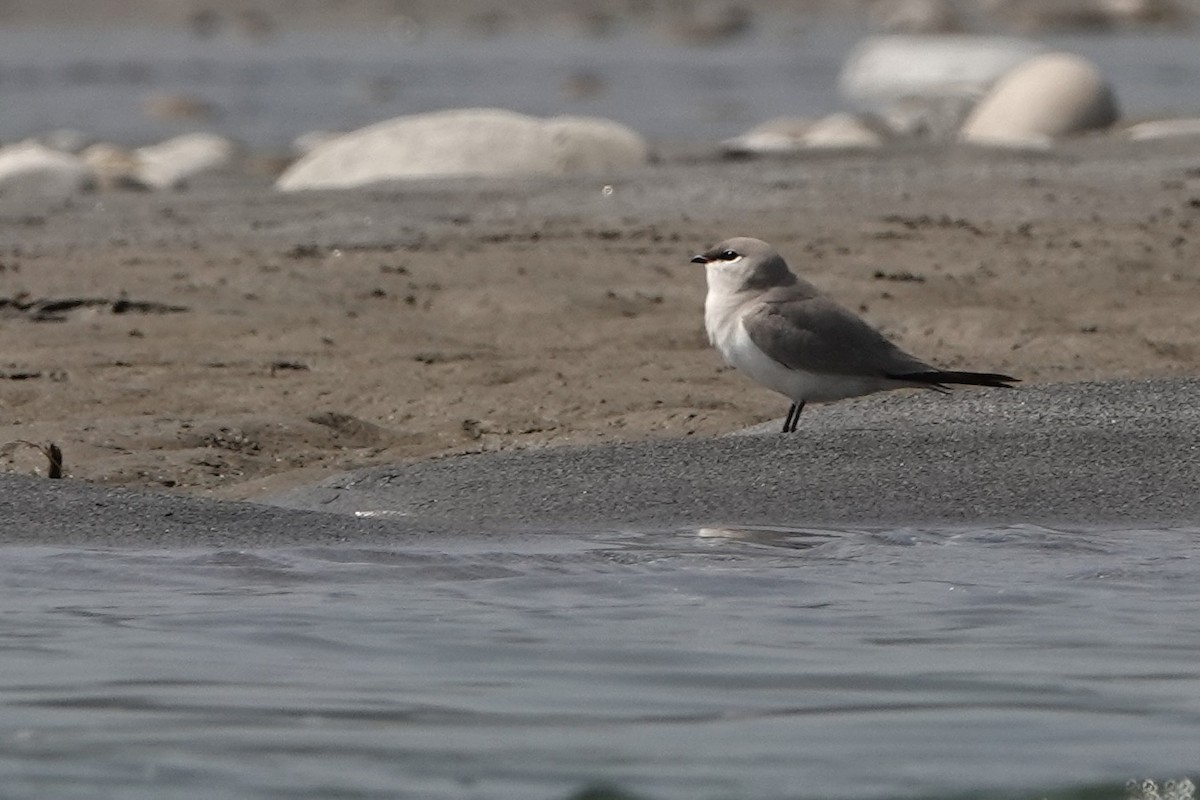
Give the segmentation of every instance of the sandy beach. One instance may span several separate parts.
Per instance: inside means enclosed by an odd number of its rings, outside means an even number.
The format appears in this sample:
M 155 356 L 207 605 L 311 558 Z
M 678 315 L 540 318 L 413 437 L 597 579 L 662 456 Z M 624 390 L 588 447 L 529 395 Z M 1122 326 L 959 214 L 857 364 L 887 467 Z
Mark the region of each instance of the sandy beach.
M 702 334 L 703 275 L 689 255 L 729 235 L 753 235 L 773 242 L 801 273 L 879 326 L 904 347 L 944 367 L 1003 371 L 1035 384 L 1196 374 L 1198 336 L 1200 180 L 1195 146 L 1081 141 L 1048 155 L 928 150 L 731 162 L 698 152 L 666 153 L 656 165 L 634 173 L 560 179 L 414 182 L 346 192 L 281 194 L 241 171 L 205 177 L 174 193 L 100 193 L 65 202 L 5 199 L 0 214 L 9 233 L 0 258 L 3 303 L 0 441 L 54 442 L 63 449 L 66 474 L 90 483 L 249 499 L 318 481 L 333 472 L 472 452 L 724 434 L 780 415 L 787 403 L 722 366 Z M 45 471 L 40 452 L 20 446 L 4 460 L 9 473 Z M 806 413 L 801 430 L 821 427 L 823 408 Z

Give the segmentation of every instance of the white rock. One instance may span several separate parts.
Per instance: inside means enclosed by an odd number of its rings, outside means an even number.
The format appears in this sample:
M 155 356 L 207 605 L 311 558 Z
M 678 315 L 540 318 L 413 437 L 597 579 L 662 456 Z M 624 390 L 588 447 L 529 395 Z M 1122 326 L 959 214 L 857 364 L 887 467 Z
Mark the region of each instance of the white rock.
M 52 149 L 73 154 L 78 154 L 82 151 L 91 143 L 92 139 L 85 133 L 76 129 L 63 128 L 50 131 L 39 138 L 41 142 Z
M 856 46 L 843 66 L 839 78 L 839 91 L 849 100 L 860 103 L 879 103 L 911 96 L 941 96 L 970 95 L 981 91 L 1010 69 L 1046 49 L 1040 44 L 1019 38 L 958 35 L 934 36 L 908 35 L 886 35 L 866 38 Z
M 885 128 L 874 119 L 868 119 L 858 115 L 842 112 L 830 115 L 819 120 L 801 137 L 801 143 L 805 148 L 816 149 L 872 149 L 882 147 L 888 139 Z
M 1003 137 L 971 139 L 962 138 L 962 141 L 979 146 L 1017 150 L 1043 151 L 1052 150 L 1056 138 L 1045 134 L 1030 133 L 1020 134 L 1014 134 Z
M 644 139 L 630 128 L 607 119 L 586 117 L 561 116 L 544 120 L 544 127 L 551 141 L 557 157 L 555 173 L 583 172 L 594 173 L 616 168 L 637 166 L 646 162 L 649 157 L 649 149 Z
M 353 187 L 386 180 L 454 176 L 548 175 L 626 168 L 646 163 L 649 149 L 640 135 L 622 125 L 603 119 L 564 117 L 545 120 L 497 109 L 461 109 L 396 118 L 345 134 L 316 147 L 285 171 L 275 185 L 282 190 Z
M 112 144 L 100 142 L 87 147 L 79 156 L 96 177 L 99 189 L 149 189 L 138 176 L 139 162 L 133 151 Z
M 107 142 L 98 142 L 87 147 L 79 155 L 82 160 L 96 172 L 126 172 L 131 174 L 137 169 L 138 163 L 136 155 L 130 150 Z
M 1043 146 L 1048 140 L 1110 126 L 1117 118 L 1116 104 L 1111 90 L 1095 66 L 1081 57 L 1065 53 L 1051 53 L 1035 57 L 1016 67 L 1000 79 L 976 106 L 960 130 L 960 140 L 972 143 L 1002 146 Z
M 95 188 L 96 180 L 94 174 L 79 157 L 49 148 L 35 141 L 31 140 L 0 149 L 0 193 L 7 196 L 26 195 L 45 197 L 67 197 Z
M 722 153 L 731 157 L 737 157 L 791 153 L 803 149 L 803 136 L 813 127 L 813 120 L 807 118 L 787 117 L 780 117 L 766 121 L 735 137 L 722 141 L 721 146 Z
M 342 132 L 317 130 L 307 132 L 296 137 L 292 143 L 292 151 L 295 155 L 300 156 L 306 155 L 316 148 L 317 146 L 322 145 L 342 135 Z
M 226 166 L 231 163 L 236 153 L 236 146 L 229 140 L 217 135 L 208 133 L 192 133 L 169 139 L 158 144 L 137 149 L 134 154 L 138 162 L 137 177 L 148 186 L 155 188 L 177 188 L 196 175 Z
M 1182 118 L 1147 121 L 1133 125 L 1125 130 L 1126 135 L 1131 139 L 1136 141 L 1180 137 L 1200 136 L 1200 118 Z

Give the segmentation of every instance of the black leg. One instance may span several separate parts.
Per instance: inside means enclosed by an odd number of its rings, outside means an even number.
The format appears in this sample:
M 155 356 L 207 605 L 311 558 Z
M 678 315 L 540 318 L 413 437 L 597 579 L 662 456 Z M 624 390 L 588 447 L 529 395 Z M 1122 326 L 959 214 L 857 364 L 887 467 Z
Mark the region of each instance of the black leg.
M 805 405 L 804 401 L 799 403 L 793 403 L 790 407 L 786 416 L 782 432 L 785 433 L 791 433 L 795 431 L 797 426 L 800 415 Z
M 794 405 L 795 410 L 793 414 L 789 433 L 795 433 L 801 413 L 805 406 L 805 402 L 801 401 L 800 403 Z

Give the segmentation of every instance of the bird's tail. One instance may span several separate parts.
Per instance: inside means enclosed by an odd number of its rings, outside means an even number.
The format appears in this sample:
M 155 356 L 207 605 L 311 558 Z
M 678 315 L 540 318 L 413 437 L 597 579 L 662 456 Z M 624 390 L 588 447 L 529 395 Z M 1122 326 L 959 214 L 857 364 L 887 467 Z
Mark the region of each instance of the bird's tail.
M 1002 388 L 1013 388 L 1012 384 L 1020 382 L 1018 378 L 996 373 L 982 373 L 963 371 L 952 371 L 930 370 L 921 372 L 887 375 L 891 379 L 929 386 L 936 390 L 946 390 L 948 385 L 972 385 Z

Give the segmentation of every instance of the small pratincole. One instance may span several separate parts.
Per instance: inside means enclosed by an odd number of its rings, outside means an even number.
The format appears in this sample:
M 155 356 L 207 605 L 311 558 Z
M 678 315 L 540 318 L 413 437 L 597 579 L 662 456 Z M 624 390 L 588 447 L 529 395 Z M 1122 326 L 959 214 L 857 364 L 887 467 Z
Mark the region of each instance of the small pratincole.
M 782 432 L 794 432 L 805 403 L 821 403 L 911 386 L 945 392 L 953 384 L 1009 388 L 1019 380 L 1004 374 L 941 370 L 901 350 L 865 321 L 833 301 L 791 271 L 782 257 L 769 244 L 755 238 L 732 238 L 691 259 L 705 267 L 708 290 L 705 303 L 705 327 L 710 341 L 728 363 L 764 386 L 792 399 Z

